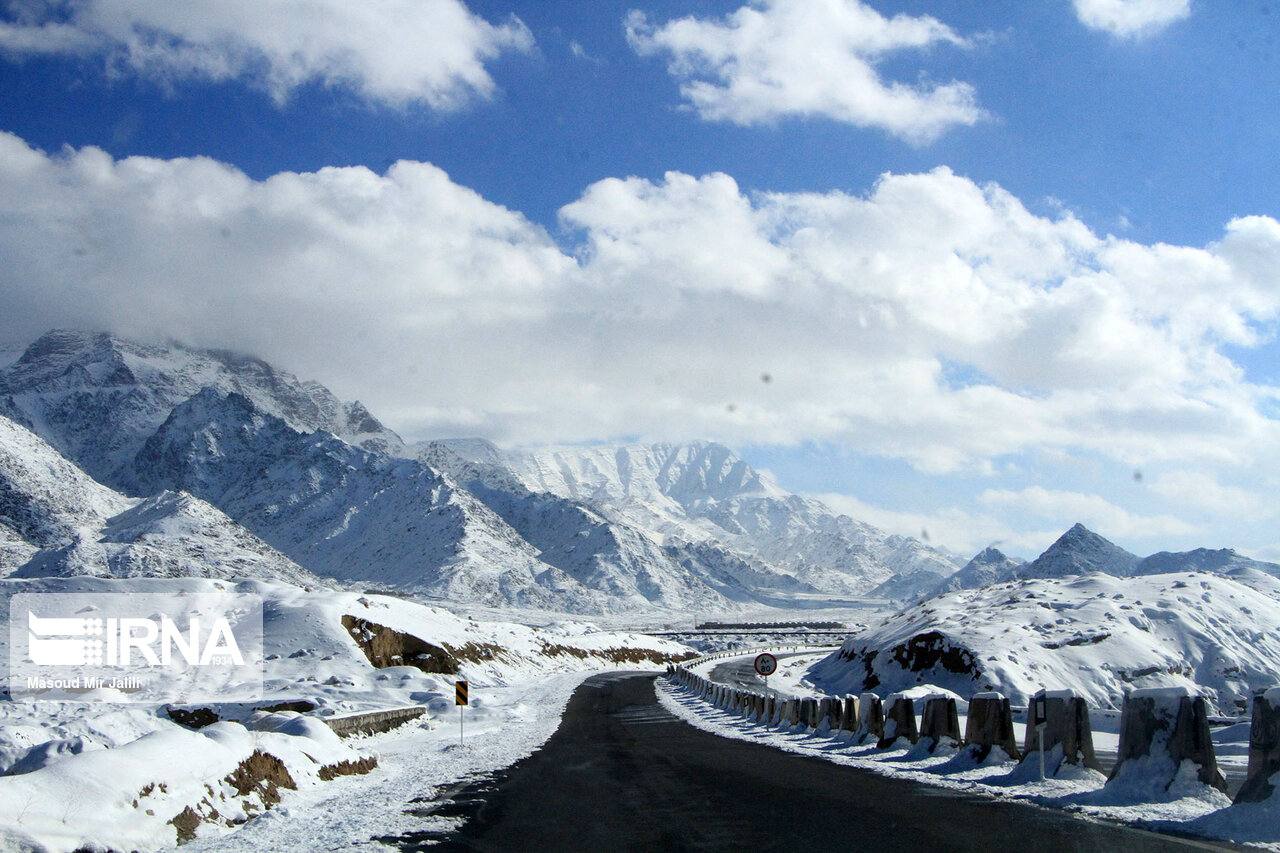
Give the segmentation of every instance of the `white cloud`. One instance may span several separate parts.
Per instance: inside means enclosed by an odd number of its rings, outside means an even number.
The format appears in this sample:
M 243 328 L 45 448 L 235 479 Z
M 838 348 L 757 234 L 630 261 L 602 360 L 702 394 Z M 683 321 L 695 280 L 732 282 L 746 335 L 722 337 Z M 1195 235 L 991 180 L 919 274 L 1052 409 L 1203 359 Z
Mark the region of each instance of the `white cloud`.
M 1220 242 L 1201 248 L 1144 245 L 1096 236 L 1071 216 L 1038 217 L 998 186 L 979 186 L 946 170 L 884 177 L 865 194 L 747 194 L 726 174 L 601 181 L 562 211 L 575 247 L 569 253 L 521 215 L 492 204 L 429 164 L 402 162 L 381 176 L 363 168 L 335 168 L 256 181 L 211 159 L 114 159 L 96 148 L 46 155 L 0 133 L 1 340 L 29 339 L 52 326 L 86 327 L 249 350 L 357 398 L 413 437 L 478 434 L 504 442 L 714 438 L 740 447 L 816 440 L 908 462 L 925 472 L 986 471 L 1002 459 L 1028 453 L 1099 458 L 1155 470 L 1154 460 L 1171 460 L 1243 489 L 1264 490 L 1248 478 L 1280 478 L 1280 427 L 1272 414 L 1276 390 L 1252 385 L 1221 349 L 1226 341 L 1247 348 L 1280 306 L 1280 224 L 1263 217 L 1234 220 Z
M 369 100 L 396 105 L 423 103 L 440 110 L 457 109 L 475 97 L 489 96 L 495 85 L 484 64 L 506 50 L 529 50 L 534 42 L 527 28 L 515 18 L 496 26 L 471 13 L 460 0 L 209 0 L 194 4 L 157 0 L 83 0 L 73 5 L 51 0 L 14 5 L 8 20 L 0 20 L 0 52 L 11 55 L 64 54 L 105 57 L 110 68 L 164 80 L 195 78 L 214 80 L 248 79 L 283 101 L 294 88 L 310 83 L 347 87 Z
M 834 510 L 892 533 L 916 538 L 934 545 L 943 546 L 965 556 L 972 557 L 988 546 L 993 546 L 1012 556 L 1023 554 L 1030 558 L 1037 556 L 1063 533 L 1066 528 L 1055 530 L 1017 530 L 1006 518 L 987 513 L 978 513 L 956 507 L 946 507 L 933 512 L 890 510 L 864 501 L 854 496 L 840 493 L 826 493 L 810 495 Z
M 1191 0 L 1073 0 L 1077 17 L 1084 25 L 1119 37 L 1138 38 L 1155 33 L 1178 21 L 1189 17 L 1191 10 Z
M 639 11 L 630 12 L 627 23 L 628 40 L 640 55 L 670 55 L 669 71 L 680 83 L 681 91 L 703 118 L 747 125 L 770 122 L 785 116 L 822 116 L 859 126 L 878 128 L 917 144 L 928 143 L 955 126 L 972 125 L 984 117 L 970 83 L 909 83 L 883 81 L 876 65 L 888 56 L 910 50 L 926 50 L 937 45 L 966 46 L 966 40 L 932 17 L 883 16 L 859 0 L 759 0 L 719 20 L 686 17 L 655 26 Z
M 1246 489 L 1222 484 L 1213 475 L 1202 472 L 1176 471 L 1158 476 L 1149 484 L 1152 490 L 1174 503 L 1219 514 L 1232 515 L 1253 520 L 1273 517 L 1277 512 L 1272 503 L 1261 495 Z
M 1098 495 L 1058 490 L 1049 490 L 1037 485 L 1019 490 L 987 489 L 979 497 L 980 503 L 999 508 L 1003 511 L 1016 511 L 1055 521 L 1064 528 L 1079 521 L 1107 538 L 1140 538 L 1182 536 L 1198 532 L 1198 528 L 1171 515 L 1141 515 L 1133 513 Z

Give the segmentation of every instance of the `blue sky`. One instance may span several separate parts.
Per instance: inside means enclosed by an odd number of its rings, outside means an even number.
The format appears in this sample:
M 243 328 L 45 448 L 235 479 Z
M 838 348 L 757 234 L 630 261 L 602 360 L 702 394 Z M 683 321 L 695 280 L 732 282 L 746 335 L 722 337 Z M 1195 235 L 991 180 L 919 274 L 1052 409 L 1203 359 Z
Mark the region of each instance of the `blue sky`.
M 336 0 L 218 1 L 182 15 L 162 2 L 0 3 L 0 248 L 12 261 L 0 276 L 0 338 L 20 342 L 55 324 L 249 349 L 365 402 L 410 438 L 479 433 L 506 444 L 710 437 L 728 442 L 791 488 L 818 495 L 870 522 L 970 553 L 991 542 L 1031 557 L 1078 519 L 1138 553 L 1209 545 L 1280 559 L 1270 499 L 1279 483 L 1276 332 L 1280 262 L 1280 11 L 1271 4 L 1170 0 L 941 1 L 536 2 L 379 0 L 354 8 Z

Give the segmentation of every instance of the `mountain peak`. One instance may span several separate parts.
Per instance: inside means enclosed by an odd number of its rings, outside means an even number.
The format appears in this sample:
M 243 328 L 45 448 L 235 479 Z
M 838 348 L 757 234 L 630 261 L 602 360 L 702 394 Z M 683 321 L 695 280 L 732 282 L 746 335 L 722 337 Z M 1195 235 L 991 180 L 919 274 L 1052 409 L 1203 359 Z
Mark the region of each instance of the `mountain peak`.
M 1138 557 L 1089 529 L 1080 523 L 1076 523 L 1037 558 L 1017 572 L 1019 577 L 1034 578 L 1058 577 L 1099 572 L 1123 577 L 1131 575 L 1139 561 Z

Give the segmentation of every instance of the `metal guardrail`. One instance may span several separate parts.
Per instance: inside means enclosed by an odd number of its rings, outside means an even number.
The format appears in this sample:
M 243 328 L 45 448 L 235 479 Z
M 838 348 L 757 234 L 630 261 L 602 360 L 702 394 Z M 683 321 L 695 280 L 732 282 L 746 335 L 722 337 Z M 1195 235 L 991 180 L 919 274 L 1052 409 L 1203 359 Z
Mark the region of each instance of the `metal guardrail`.
M 790 644 L 786 645 L 773 645 L 747 649 L 733 649 L 701 656 L 680 662 L 680 666 L 687 668 L 711 661 L 735 657 L 744 657 L 764 653 L 792 651 L 799 652 L 810 651 L 835 650 L 841 647 L 828 644 L 817 645 L 801 644 Z

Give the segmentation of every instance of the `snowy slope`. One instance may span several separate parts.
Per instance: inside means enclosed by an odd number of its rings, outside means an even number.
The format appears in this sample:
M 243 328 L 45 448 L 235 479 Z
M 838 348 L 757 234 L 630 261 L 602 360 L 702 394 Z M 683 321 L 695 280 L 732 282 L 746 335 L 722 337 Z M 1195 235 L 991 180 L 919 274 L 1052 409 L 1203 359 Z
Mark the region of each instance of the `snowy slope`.
M 6 418 L 0 417 L 0 531 L 8 536 L 0 536 L 0 573 L 21 577 L 84 575 L 123 577 L 230 577 L 278 579 L 305 585 L 321 582 L 207 503 L 184 493 L 163 493 L 146 500 L 129 499 L 92 480 L 40 438 Z
M 403 446 L 399 438 L 380 424 L 358 403 L 344 404 L 317 383 L 302 381 L 257 359 L 229 352 L 189 348 L 174 344 L 160 346 L 140 344 L 97 333 L 50 331 L 30 345 L 19 360 L 0 370 L 0 412 L 32 429 L 98 481 L 131 493 L 135 490 L 131 474 L 132 458 L 175 406 L 204 388 L 240 393 L 299 430 L 323 429 L 368 447 L 394 451 Z
M 312 570 L 340 578 L 355 579 L 485 604 L 578 609 L 605 608 L 607 601 L 537 560 L 537 551 L 487 507 L 439 473 L 418 462 L 365 451 L 323 432 L 301 433 L 240 395 L 205 389 L 175 409 L 138 456 L 138 478 L 148 491 L 179 488 L 209 500 L 268 542 Z M 547 586 L 538 577 L 550 570 Z
M 981 690 L 998 690 L 1020 704 L 1039 688 L 1075 690 L 1096 706 L 1118 708 L 1126 689 L 1156 686 L 1198 686 L 1209 691 L 1217 710 L 1240 714 L 1253 691 L 1273 685 L 1280 652 L 1280 579 L 1249 569 L 1238 569 L 1229 576 L 1186 572 L 1125 578 L 1099 573 L 1073 577 L 1008 581 L 978 589 L 952 592 L 905 609 L 871 630 L 849 638 L 839 652 L 815 666 L 810 676 L 824 688 L 838 692 L 857 692 L 865 688 L 884 693 L 924 682 L 939 684 L 966 696 Z
M 36 548 L 67 544 L 83 531 L 97 529 L 110 517 L 128 508 L 132 501 L 94 481 L 37 436 L 7 418 L 0 416 L 0 526 L 6 530 L 13 541 L 19 541 Z

